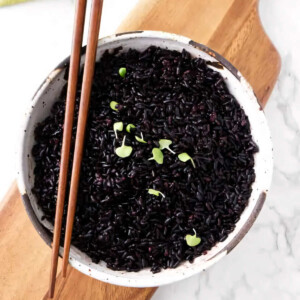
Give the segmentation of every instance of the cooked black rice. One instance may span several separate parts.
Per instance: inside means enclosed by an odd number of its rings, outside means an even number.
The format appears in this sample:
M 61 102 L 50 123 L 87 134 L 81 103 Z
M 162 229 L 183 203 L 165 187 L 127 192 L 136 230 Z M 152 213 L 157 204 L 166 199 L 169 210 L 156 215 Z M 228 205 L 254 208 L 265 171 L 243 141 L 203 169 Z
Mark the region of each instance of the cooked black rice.
M 248 118 L 236 100 L 229 92 L 223 78 L 200 58 L 192 58 L 187 51 L 178 52 L 151 47 L 143 52 L 132 50 L 121 54 L 118 49 L 110 53 L 106 52 L 100 62 L 96 64 L 89 115 L 72 243 L 91 257 L 94 262 L 105 261 L 108 267 L 115 270 L 137 271 L 148 266 L 154 274 L 164 268 L 175 268 L 182 261 L 190 261 L 210 249 L 219 241 L 224 241 L 235 226 L 247 204 L 255 177 L 254 168 L 254 154 L 258 149 L 252 139 Z M 36 165 L 34 191 L 46 218 L 53 224 L 54 220 L 66 94 L 65 90 L 53 107 L 51 115 L 38 125 L 35 131 L 36 144 L 32 150 Z M 164 149 L 164 163 L 160 165 L 150 160 L 152 147 L 158 147 L 158 140 L 162 138 L 172 140 L 171 148 L 175 151 L 176 156 Z M 130 158 L 122 159 L 115 154 L 115 148 L 121 145 L 124 134 L 126 134 L 126 144 L 134 147 Z M 113 123 L 121 121 L 126 125 L 130 123 L 138 127 L 129 135 L 125 130 L 118 133 L 119 139 L 114 138 Z M 193 233 L 194 228 L 202 240 L 198 246 L 190 247 L 186 244 L 185 235 Z M 194 160 L 196 168 L 189 162 L 181 162 L 176 155 L 186 151 Z M 167 197 L 163 198 L 148 194 L 149 187 L 160 191 Z M 119 67 L 125 67 L 128 71 L 124 80 L 118 73 Z M 134 137 L 142 133 L 147 144 L 138 143 Z M 111 100 L 119 103 L 118 113 L 110 108 Z M 77 94 L 77 112 L 80 95 L 80 88 Z M 76 130 L 74 125 L 73 144 Z

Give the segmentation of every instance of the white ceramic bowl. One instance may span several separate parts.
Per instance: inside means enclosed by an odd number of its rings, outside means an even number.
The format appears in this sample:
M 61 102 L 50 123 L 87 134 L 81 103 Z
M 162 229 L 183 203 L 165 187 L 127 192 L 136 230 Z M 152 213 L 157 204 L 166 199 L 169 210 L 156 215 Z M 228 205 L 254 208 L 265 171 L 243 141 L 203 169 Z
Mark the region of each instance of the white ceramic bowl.
M 259 147 L 259 151 L 255 156 L 255 167 L 256 179 L 253 185 L 253 190 L 249 202 L 235 228 L 225 241 L 218 243 L 206 254 L 195 259 L 194 263 L 183 262 L 175 269 L 167 269 L 153 275 L 148 268 L 137 272 L 114 271 L 107 268 L 105 263 L 94 264 L 88 257 L 72 245 L 69 260 L 71 265 L 78 270 L 97 279 L 114 284 L 135 287 L 147 287 L 158 286 L 178 281 L 198 273 L 212 265 L 231 251 L 239 242 L 249 230 L 261 209 L 271 182 L 273 162 L 272 157 L 272 145 L 266 120 L 263 111 L 250 86 L 241 74 L 224 58 L 212 50 L 185 37 L 167 33 L 148 31 L 139 31 L 113 35 L 99 40 L 97 55 L 98 61 L 105 50 L 122 46 L 125 52 L 130 47 L 141 51 L 151 45 L 180 51 L 184 48 L 195 57 L 200 57 L 213 63 L 211 67 L 222 74 L 231 93 L 233 94 L 245 111 L 250 121 L 253 138 Z M 38 89 L 31 102 L 29 110 L 25 113 L 25 118 L 21 131 L 18 159 L 18 184 L 27 211 L 32 222 L 43 239 L 50 245 L 53 226 L 46 221 L 41 220 L 42 212 L 38 205 L 35 197 L 31 192 L 34 182 L 34 160 L 31 154 L 31 150 L 34 143 L 34 131 L 36 124 L 50 114 L 50 109 L 60 94 L 63 87 L 66 83 L 64 76 L 69 61 L 69 57 L 54 69 Z M 83 54 L 81 61 L 82 65 L 84 58 Z

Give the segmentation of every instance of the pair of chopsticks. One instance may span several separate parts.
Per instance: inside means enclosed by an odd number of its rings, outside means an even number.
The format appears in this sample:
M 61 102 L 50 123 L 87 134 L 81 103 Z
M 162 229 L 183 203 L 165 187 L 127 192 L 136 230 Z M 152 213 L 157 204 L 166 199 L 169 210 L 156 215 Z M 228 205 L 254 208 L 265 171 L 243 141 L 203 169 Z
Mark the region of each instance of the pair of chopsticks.
M 75 19 L 68 83 L 62 147 L 57 199 L 52 252 L 50 279 L 50 283 L 48 295 L 51 299 L 54 296 L 61 232 L 62 222 L 66 189 L 72 132 L 76 92 L 80 62 L 80 56 L 86 10 L 86 0 L 77 0 L 75 14 Z M 103 0 L 92 0 L 91 14 L 89 28 L 86 55 L 84 69 L 77 128 L 71 179 L 67 217 L 64 243 L 63 264 L 62 271 L 63 277 L 66 277 L 73 226 L 74 218 L 76 207 L 80 170 L 83 152 L 84 140 L 92 84 L 100 26 L 102 12 Z

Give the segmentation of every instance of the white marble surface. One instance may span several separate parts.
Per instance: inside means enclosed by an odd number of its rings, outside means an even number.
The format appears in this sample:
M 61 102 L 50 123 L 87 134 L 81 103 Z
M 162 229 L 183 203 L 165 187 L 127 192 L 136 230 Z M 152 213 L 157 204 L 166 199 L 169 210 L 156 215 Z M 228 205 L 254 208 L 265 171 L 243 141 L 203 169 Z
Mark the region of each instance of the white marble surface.
M 152 299 L 157 300 L 169 299 L 176 300 L 199 300 L 203 299 L 216 300 L 263 300 L 267 299 L 278 300 L 300 299 L 300 74 L 300 21 L 299 17 L 300 1 L 294 0 L 260 0 L 260 8 L 262 23 L 282 56 L 282 69 L 279 79 L 265 111 L 270 125 L 274 143 L 275 168 L 272 187 L 264 207 L 254 226 L 232 253 L 207 271 L 181 282 L 159 288 Z M 13 166 L 14 138 L 18 129 L 17 122 L 30 98 L 44 77 L 70 50 L 70 42 L 72 27 L 73 2 L 69 0 L 41 0 L 6 8 L 0 8 L 0 135 L 2 143 L 0 150 L 0 199 L 15 176 Z M 111 0 L 105 2 L 105 10 L 101 35 L 111 34 L 137 0 Z M 7 141 L 5 146 L 2 141 Z

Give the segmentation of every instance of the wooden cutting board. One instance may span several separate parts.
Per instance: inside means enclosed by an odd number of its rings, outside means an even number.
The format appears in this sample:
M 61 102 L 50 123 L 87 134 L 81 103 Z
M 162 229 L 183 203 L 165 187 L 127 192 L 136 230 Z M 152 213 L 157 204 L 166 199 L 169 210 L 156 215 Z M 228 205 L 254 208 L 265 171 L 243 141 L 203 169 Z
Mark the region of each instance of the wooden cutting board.
M 238 68 L 250 83 L 263 106 L 265 105 L 277 79 L 280 68 L 280 57 L 263 30 L 259 18 L 257 8 L 257 0 L 141 0 L 121 25 L 117 32 L 140 30 L 161 30 L 184 35 L 196 41 L 207 45 L 227 58 L 234 66 Z M 47 291 L 50 262 L 50 250 L 38 235 L 25 212 L 16 184 L 14 183 L 5 198 L 0 207 L 0 299 L 8 300 L 12 299 L 23 300 L 47 299 Z M 67 279 L 62 279 L 60 273 L 58 276 L 55 299 L 88 300 L 92 299 L 115 300 L 141 300 L 150 299 L 157 288 L 134 289 L 110 285 L 90 278 L 69 267 Z

